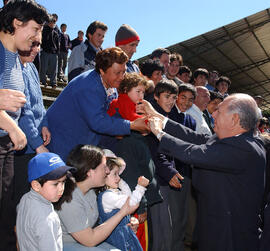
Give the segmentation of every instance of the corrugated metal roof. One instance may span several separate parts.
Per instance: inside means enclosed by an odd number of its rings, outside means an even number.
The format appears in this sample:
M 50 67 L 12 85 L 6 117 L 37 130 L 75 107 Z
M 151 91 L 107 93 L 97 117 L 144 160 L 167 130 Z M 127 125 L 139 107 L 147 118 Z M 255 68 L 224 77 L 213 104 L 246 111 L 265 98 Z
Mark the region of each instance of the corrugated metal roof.
M 252 95 L 250 96 L 261 95 L 265 100 L 262 110 L 270 109 L 270 11 L 267 9 L 260 12 L 214 30 L 185 41 L 167 47 L 170 51 L 179 53 L 183 56 L 184 64 L 189 66 L 193 70 L 202 67 L 211 70 L 216 70 L 222 75 L 228 76 L 232 82 L 230 89 L 230 93 L 242 92 Z M 144 59 L 149 56 L 140 59 Z

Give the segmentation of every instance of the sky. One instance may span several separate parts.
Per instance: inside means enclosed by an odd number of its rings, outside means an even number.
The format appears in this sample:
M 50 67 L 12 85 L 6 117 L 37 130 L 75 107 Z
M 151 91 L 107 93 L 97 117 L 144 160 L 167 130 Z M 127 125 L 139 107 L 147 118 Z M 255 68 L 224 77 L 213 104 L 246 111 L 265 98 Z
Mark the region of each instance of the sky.
M 78 29 L 85 32 L 89 24 L 96 20 L 102 21 L 109 27 L 102 47 L 105 48 L 115 46 L 115 35 L 117 31 L 122 24 L 128 24 L 136 30 L 140 37 L 140 42 L 136 52 L 131 59 L 136 59 L 149 54 L 155 49 L 159 47 L 167 47 L 186 40 L 231 23 L 240 19 L 256 13 L 270 7 L 270 0 L 187 0 L 107 0 L 35 0 L 47 9 L 49 13 L 57 13 L 59 17 L 57 24 L 60 28 L 61 23 L 67 23 L 67 32 L 72 40 L 77 36 Z

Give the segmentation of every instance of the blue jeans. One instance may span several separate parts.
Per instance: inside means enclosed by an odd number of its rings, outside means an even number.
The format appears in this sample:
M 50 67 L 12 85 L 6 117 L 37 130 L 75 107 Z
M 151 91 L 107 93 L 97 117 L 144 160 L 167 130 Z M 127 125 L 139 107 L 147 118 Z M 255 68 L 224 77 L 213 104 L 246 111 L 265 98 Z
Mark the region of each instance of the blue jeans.
M 105 242 L 104 242 L 99 245 L 95 247 L 87 247 L 80 244 L 76 242 L 77 243 L 63 243 L 63 251 L 122 251 L 118 249 Z

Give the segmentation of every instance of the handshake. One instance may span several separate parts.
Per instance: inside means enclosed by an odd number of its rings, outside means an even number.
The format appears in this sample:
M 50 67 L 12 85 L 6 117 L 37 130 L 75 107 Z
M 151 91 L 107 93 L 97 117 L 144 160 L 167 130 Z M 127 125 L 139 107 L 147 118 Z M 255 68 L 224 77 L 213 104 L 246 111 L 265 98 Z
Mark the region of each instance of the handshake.
M 142 119 L 145 121 L 147 121 L 147 129 L 157 136 L 161 131 L 162 133 L 163 126 L 163 122 L 165 118 L 165 117 L 157 112 L 150 103 L 145 100 L 142 100 L 136 107 L 136 112 L 142 114 L 146 116 Z

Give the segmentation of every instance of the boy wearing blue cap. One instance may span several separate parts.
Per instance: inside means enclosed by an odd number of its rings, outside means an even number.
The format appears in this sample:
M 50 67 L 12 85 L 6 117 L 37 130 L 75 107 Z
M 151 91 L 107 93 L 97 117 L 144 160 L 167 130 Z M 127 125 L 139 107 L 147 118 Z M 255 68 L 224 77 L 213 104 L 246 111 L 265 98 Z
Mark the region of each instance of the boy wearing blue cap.
M 62 250 L 62 232 L 59 218 L 53 207 L 52 202 L 57 202 L 63 194 L 66 177 L 67 172 L 73 168 L 67 166 L 57 154 L 45 152 L 37 155 L 31 159 L 28 165 L 28 180 L 31 184 L 31 190 L 23 196 L 18 206 L 18 209 L 16 227 L 18 242 L 20 251 L 30 251 L 34 250 L 45 251 L 58 251 Z

